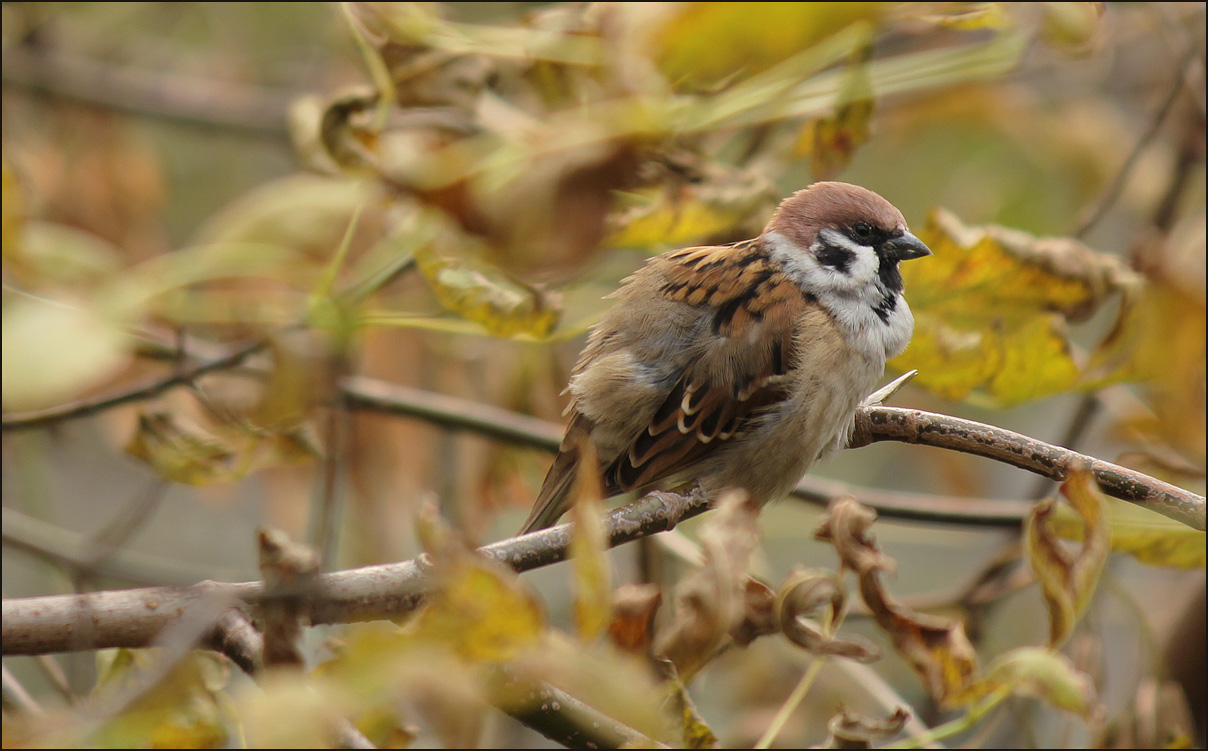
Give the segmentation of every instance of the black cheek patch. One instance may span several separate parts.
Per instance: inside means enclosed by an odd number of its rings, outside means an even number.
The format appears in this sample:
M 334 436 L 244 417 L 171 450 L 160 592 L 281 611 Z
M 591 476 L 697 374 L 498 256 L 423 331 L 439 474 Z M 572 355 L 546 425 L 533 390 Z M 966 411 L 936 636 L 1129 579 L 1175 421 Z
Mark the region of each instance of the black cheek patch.
M 820 264 L 833 268 L 842 273 L 847 274 L 851 265 L 855 258 L 855 253 L 845 248 L 828 244 L 822 244 L 815 255 Z

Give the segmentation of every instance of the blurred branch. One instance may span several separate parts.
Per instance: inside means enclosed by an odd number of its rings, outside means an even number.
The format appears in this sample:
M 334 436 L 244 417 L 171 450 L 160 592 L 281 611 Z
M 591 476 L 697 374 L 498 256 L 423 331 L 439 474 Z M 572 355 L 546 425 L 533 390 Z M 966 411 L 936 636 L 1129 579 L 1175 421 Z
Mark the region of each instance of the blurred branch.
M 519 679 L 501 667 L 498 678 L 502 684 L 512 683 L 494 701 L 497 707 L 518 721 L 549 739 L 568 748 L 666 748 L 666 746 L 611 718 L 556 687 L 542 681 L 526 681 L 518 687 L 514 682 Z M 508 700 L 508 694 L 528 696 L 530 700 L 516 707 L 514 699 Z
M 227 657 L 248 675 L 254 675 L 258 669 L 263 648 L 264 639 L 248 615 L 238 608 L 231 608 L 224 612 L 215 622 L 203 639 L 202 644 L 205 648 L 221 653 Z
M 1188 68 L 1197 57 L 1198 39 L 1187 48 L 1176 66 L 1175 74 L 1168 91 L 1162 102 L 1151 117 L 1148 126 L 1140 137 L 1114 177 L 1108 188 L 1090 213 L 1088 218 L 1083 221 L 1073 236 L 1079 239 L 1083 239 L 1106 214 L 1118 199 L 1141 154 L 1157 134 L 1161 126 L 1184 88 Z
M 237 366 L 247 358 L 265 347 L 268 341 L 262 339 L 227 350 L 226 354 L 204 361 L 194 366 L 180 369 L 170 375 L 148 380 L 143 383 L 111 394 L 95 396 L 40 410 L 4 414 L 2 424 L 3 430 L 25 429 L 44 426 L 65 420 L 92 415 L 122 404 L 150 399 L 176 387 L 187 384 L 204 374 Z
M 41 706 L 9 671 L 6 664 L 2 668 L 3 704 L 6 714 L 11 709 L 31 715 L 42 715 L 46 714 Z
M 0 510 L 2 514 L 3 540 L 4 544 L 70 568 L 141 584 L 156 583 L 191 584 L 203 577 L 199 566 L 186 565 L 172 559 L 124 550 L 109 550 L 86 535 L 68 530 L 6 507 Z M 204 575 L 222 578 L 225 573 L 207 569 Z
M 168 73 L 115 66 L 104 61 L 61 51 L 26 45 L 6 47 L 3 52 L 3 85 L 97 107 L 209 129 L 220 129 L 289 143 L 286 114 L 294 95 L 285 91 Z
M 31 654 L 95 648 L 148 646 L 160 631 L 188 613 L 198 602 L 211 603 L 217 597 L 254 603 L 266 596 L 263 584 L 256 582 L 233 584 L 207 582 L 191 587 L 167 587 L 3 600 L 3 654 Z M 858 413 L 853 446 L 862 446 L 874 440 L 896 440 L 938 446 L 986 456 L 1056 478 L 1064 476 L 1071 463 L 1089 462 L 1105 491 L 1128 500 L 1144 500 L 1148 506 L 1191 525 L 1204 529 L 1204 499 L 1143 475 L 1003 430 L 951 417 L 889 407 L 866 407 Z M 310 602 L 311 623 L 322 624 L 397 618 L 419 607 L 427 594 L 429 561 L 424 558 L 401 562 L 322 575 Z M 708 499 L 696 492 L 689 495 L 655 492 L 605 515 L 610 548 L 668 529 L 708 509 Z M 477 552 L 522 572 L 566 560 L 570 543 L 570 525 L 566 524 L 479 548 Z

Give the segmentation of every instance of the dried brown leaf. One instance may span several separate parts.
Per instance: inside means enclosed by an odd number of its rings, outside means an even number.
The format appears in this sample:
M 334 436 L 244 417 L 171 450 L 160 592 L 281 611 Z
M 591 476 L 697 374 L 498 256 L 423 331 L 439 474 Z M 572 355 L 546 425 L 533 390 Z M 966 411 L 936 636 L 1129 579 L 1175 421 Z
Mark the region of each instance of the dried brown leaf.
M 662 600 L 662 595 L 657 586 L 652 584 L 626 584 L 617 588 L 613 596 L 613 607 L 611 620 L 608 626 L 608 633 L 611 643 L 623 652 L 638 655 L 644 655 L 648 653 L 654 638 L 653 626 L 655 616 Z
M 978 673 L 977 657 L 961 622 L 910 610 L 892 599 L 880 580 L 880 572 L 893 569 L 893 562 L 878 550 L 869 529 L 877 515 L 848 496 L 832 501 L 828 513 L 816 534 L 816 538 L 832 541 L 845 567 L 853 569 L 858 577 L 862 596 L 878 625 L 889 634 L 897 650 L 922 678 L 930 694 L 944 706 L 960 702 L 965 698 Z
M 837 638 L 832 634 L 845 608 L 846 592 L 837 573 L 818 569 L 796 569 L 782 586 L 776 600 L 776 609 L 780 628 L 790 641 L 813 654 L 846 657 L 862 662 L 871 662 L 880 656 L 876 647 L 860 639 L 850 640 Z
M 1077 553 L 1071 553 L 1062 545 L 1052 521 L 1057 509 L 1056 501 L 1050 499 L 1037 503 L 1025 521 L 1025 534 L 1028 561 L 1042 590 L 1050 618 L 1050 645 L 1057 648 L 1068 639 L 1078 619 L 1088 606 L 1107 558 L 1110 536 L 1103 497 L 1091 472 L 1086 468 L 1077 468 L 1062 486 L 1061 492 L 1082 519 L 1086 537 Z
M 608 540 L 603 521 L 604 506 L 602 502 L 603 492 L 599 476 L 593 472 L 580 470 L 577 474 L 574 503 L 568 515 L 573 524 L 571 535 L 570 552 L 575 589 L 574 616 L 579 638 L 585 642 L 593 640 L 608 628 L 612 607 L 611 571 L 607 555 Z M 594 467 L 598 464 L 593 442 L 584 440 L 579 447 L 581 468 Z
M 706 565 L 677 585 L 675 617 L 665 636 L 660 640 L 655 651 L 673 661 L 680 675 L 690 676 L 713 654 L 724 638 L 742 622 L 746 611 L 746 567 L 750 556 L 758 543 L 759 537 L 755 510 L 741 491 L 730 491 L 719 500 L 717 509 L 702 528 L 700 536 Z

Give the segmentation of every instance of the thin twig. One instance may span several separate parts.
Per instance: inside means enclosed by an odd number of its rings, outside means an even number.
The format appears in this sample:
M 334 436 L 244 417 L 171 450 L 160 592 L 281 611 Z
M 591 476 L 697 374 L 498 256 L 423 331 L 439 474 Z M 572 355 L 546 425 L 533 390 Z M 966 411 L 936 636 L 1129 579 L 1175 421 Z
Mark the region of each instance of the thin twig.
M 5 48 L 3 54 L 3 80 L 6 87 L 22 88 L 33 93 L 60 98 L 91 106 L 208 129 L 217 129 L 259 137 L 267 137 L 288 146 L 286 114 L 295 94 L 281 90 L 149 70 L 124 67 L 58 50 L 13 45 Z
M 247 358 L 265 347 L 267 342 L 263 339 L 233 348 L 222 355 L 169 375 L 148 380 L 140 384 L 113 393 L 86 398 L 40 410 L 5 414 L 1 424 L 5 431 L 42 427 L 66 420 L 88 416 L 125 404 L 153 398 L 172 389 L 189 383 L 204 374 L 237 366 Z
M 1149 125 L 1138 139 L 1133 148 L 1108 187 L 1086 220 L 1082 223 L 1073 236 L 1079 239 L 1083 239 L 1106 214 L 1118 199 L 1141 154 L 1157 134 L 1162 124 L 1172 108 L 1184 86 L 1187 68 L 1196 57 L 1198 42 L 1190 45 L 1179 60 L 1174 78 L 1165 97 L 1150 119 Z
M 91 571 L 94 575 L 109 577 L 140 584 L 166 584 L 189 585 L 207 576 L 222 579 L 236 578 L 234 570 L 216 571 L 211 567 L 203 570 L 200 565 L 183 564 L 177 560 L 125 550 L 117 550 L 106 553 L 85 535 L 65 529 L 10 508 L 1 508 L 3 533 L 2 539 L 8 550 L 21 550 L 68 568 Z
M 25 713 L 35 715 L 45 715 L 44 709 L 39 704 L 10 672 L 7 665 L 0 667 L 2 671 L 3 703 L 7 716 L 7 711 L 10 707 Z
M 1201 531 L 1205 530 L 1205 498 L 1139 472 L 1040 441 L 1008 430 L 950 416 L 908 409 L 879 406 L 858 409 L 856 416 L 856 426 L 848 447 L 855 448 L 877 441 L 889 440 L 938 447 L 990 458 L 1055 480 L 1064 481 L 1073 467 L 1089 465 L 1102 491 L 1108 495 L 1137 504 Z

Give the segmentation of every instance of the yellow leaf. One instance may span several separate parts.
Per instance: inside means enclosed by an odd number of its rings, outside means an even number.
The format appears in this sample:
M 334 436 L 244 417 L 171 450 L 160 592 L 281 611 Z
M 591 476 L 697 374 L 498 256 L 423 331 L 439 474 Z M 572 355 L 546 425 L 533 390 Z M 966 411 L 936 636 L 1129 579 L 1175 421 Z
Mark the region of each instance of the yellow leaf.
M 777 200 L 776 190 L 763 175 L 745 171 L 711 169 L 707 179 L 699 183 L 674 183 L 625 194 L 622 198 L 625 206 L 609 221 L 612 231 L 603 243 L 615 248 L 639 248 L 684 247 L 723 236 L 733 239 L 732 233 L 755 218 L 760 221 Z M 760 231 L 752 227 L 751 236 Z
M 682 727 L 682 747 L 689 749 L 713 749 L 720 747 L 720 741 L 712 730 L 700 715 L 687 692 L 686 688 L 678 678 L 674 678 L 666 683 L 672 704 L 678 709 L 679 717 Z
M 1073 555 L 1061 546 L 1051 520 L 1056 513 L 1056 503 L 1051 499 L 1036 503 L 1025 522 L 1025 538 L 1028 561 L 1041 588 L 1050 615 L 1050 646 L 1057 647 L 1066 641 L 1092 598 L 1108 554 L 1109 534 L 1102 494 L 1089 470 L 1082 468 L 1072 472 L 1061 488 L 1062 493 L 1083 521 L 1087 534 L 1080 550 Z
M 463 659 L 473 662 L 499 662 L 507 660 L 536 643 L 544 630 L 545 616 L 538 599 L 521 584 L 516 573 L 471 551 L 430 511 L 419 525 L 424 530 L 425 548 L 434 560 L 433 576 L 434 588 L 426 606 L 413 624 L 414 633 L 419 639 L 446 646 Z
M 596 639 L 609 625 L 612 607 L 611 574 L 607 553 L 608 549 L 606 533 L 603 522 L 603 493 L 599 477 L 588 471 L 580 470 L 576 482 L 576 500 L 570 511 L 570 519 L 573 523 L 570 552 L 575 589 L 574 614 L 579 638 L 586 642 Z M 581 454 L 580 467 L 594 467 L 598 464 L 593 444 L 585 440 L 580 447 Z
M 225 712 L 228 705 L 219 698 L 227 677 L 226 667 L 217 656 L 199 651 L 193 652 L 174 662 L 164 673 L 159 661 L 164 656 L 157 650 L 116 650 L 97 660 L 101 675 L 94 691 L 94 700 L 120 702 L 121 710 L 97 728 L 88 745 L 107 747 L 200 748 L 222 747 L 229 742 L 227 728 L 230 722 Z M 157 682 L 149 687 L 146 683 L 149 676 L 157 676 Z
M 448 311 L 481 325 L 493 336 L 506 337 L 524 335 L 538 338 L 548 336 L 560 318 L 560 305 L 557 298 L 506 276 L 503 272 L 481 260 L 464 260 L 441 256 L 430 248 L 422 248 L 415 253 L 419 269 L 442 305 Z
M 235 479 L 231 466 L 238 451 L 218 437 L 207 433 L 195 425 L 188 425 L 177 415 L 165 412 L 150 412 L 140 414 L 136 431 L 125 447 L 127 453 L 146 462 L 161 476 L 173 482 L 192 485 L 202 485 Z
M 115 373 L 125 360 L 128 342 L 118 320 L 104 312 L 96 305 L 81 302 L 82 307 L 29 297 L 13 296 L 6 297 L 2 325 L 2 397 L 4 409 L 15 411 L 47 407 L 78 395 L 81 391 L 99 384 Z
M 1007 326 L 1001 338 L 1001 363 L 988 382 L 988 390 L 1003 404 L 1013 404 L 1036 398 L 1041 395 L 1060 393 L 1072 387 L 1078 381 L 1079 369 L 1072 356 L 1066 324 L 1059 316 L 1040 313 L 1013 326 Z
M 1111 551 L 1130 554 L 1141 562 L 1151 565 L 1185 569 L 1205 568 L 1205 533 L 1194 529 L 1131 503 L 1116 499 L 1106 498 L 1106 505 Z M 1081 541 L 1085 538 L 1085 526 L 1081 517 L 1067 506 L 1059 506 L 1051 521 L 1054 532 L 1063 539 Z
M 970 3 L 952 4 L 948 13 L 925 16 L 921 16 L 920 20 L 928 21 L 941 27 L 965 30 L 992 29 L 1010 26 L 1010 19 L 1005 10 L 1003 2 L 985 2 L 983 3 Z
M 886 4 L 873 2 L 841 3 L 730 3 L 694 2 L 677 4 L 653 36 L 653 56 L 668 79 L 677 85 L 688 88 L 710 88 L 734 77 L 746 77 L 763 71 L 858 21 L 876 21 L 881 15 Z
M 1189 291 L 1175 281 L 1156 279 L 1125 306 L 1115 330 L 1102 342 L 1092 356 L 1086 377 L 1086 388 L 1096 388 L 1109 383 L 1127 380 L 1144 380 L 1153 417 L 1136 426 L 1150 440 L 1157 438 L 1173 447 L 1202 469 L 1205 455 L 1205 402 L 1206 318 L 1203 292 Z
M 935 254 L 924 263 L 903 266 L 908 299 L 916 316 L 916 331 L 910 347 L 892 363 L 896 369 L 919 369 L 917 383 L 949 399 L 964 399 L 977 392 L 994 404 L 1010 405 L 1088 386 L 1069 342 L 1068 323 L 1083 320 L 1100 307 L 1112 293 L 1135 294 L 1142 281 L 1114 257 L 1098 254 L 1071 238 L 1036 238 L 1020 231 L 997 226 L 966 227 L 944 210 L 933 211 L 920 235 Z
M 846 81 L 838 96 L 838 102 L 833 114 L 814 120 L 803 131 L 796 150 L 800 154 L 809 154 L 811 163 L 811 174 L 817 180 L 830 179 L 845 168 L 850 162 L 855 150 L 870 138 L 870 124 L 875 108 L 872 89 L 864 60 L 868 57 L 870 49 L 866 48 L 858 54 L 859 60 L 849 67 Z

